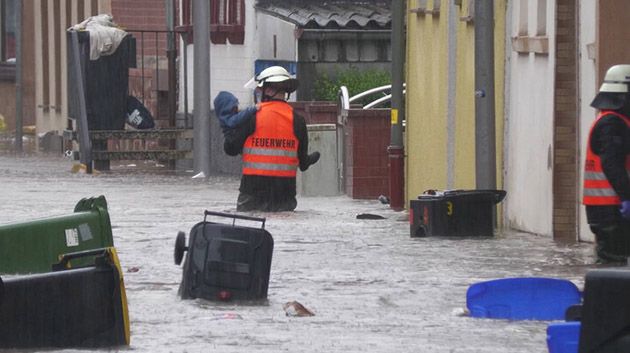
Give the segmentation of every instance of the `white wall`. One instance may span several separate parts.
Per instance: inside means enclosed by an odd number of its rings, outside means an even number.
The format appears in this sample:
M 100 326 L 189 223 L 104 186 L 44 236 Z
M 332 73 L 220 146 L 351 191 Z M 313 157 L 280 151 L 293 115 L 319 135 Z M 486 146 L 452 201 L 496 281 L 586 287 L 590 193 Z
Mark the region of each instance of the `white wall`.
M 553 204 L 552 200 L 553 170 L 553 113 L 555 50 L 555 1 L 547 1 L 546 32 L 549 39 L 549 54 L 519 53 L 510 50 L 507 72 L 509 78 L 506 93 L 508 103 L 506 121 L 505 186 L 507 193 L 505 204 L 505 218 L 509 227 L 520 230 L 552 237 L 552 226 Z M 537 25 L 537 1 L 527 1 L 527 35 L 535 37 Z M 511 5 L 512 25 L 507 35 L 511 37 L 516 36 L 522 21 L 520 1 Z
M 595 42 L 596 38 L 596 1 L 584 0 L 579 2 L 579 38 L 580 64 L 579 68 L 580 96 L 579 131 L 580 149 L 579 163 L 580 169 L 580 189 L 581 191 L 586 145 L 590 127 L 596 116 L 596 110 L 589 106 L 598 89 L 596 85 L 596 73 L 595 60 L 589 57 L 587 45 Z M 594 239 L 586 221 L 585 209 L 581 204 L 578 216 L 579 218 L 579 239 L 586 241 L 593 241 Z M 581 203 L 581 193 L 579 199 Z
M 245 0 L 245 35 L 244 44 L 240 45 L 226 44 L 210 44 L 211 86 L 210 100 L 212 100 L 220 90 L 229 91 L 237 96 L 242 107 L 253 104 L 253 93 L 251 89 L 243 88 L 244 84 L 254 76 L 254 64 L 256 59 L 295 60 L 296 56 L 296 40 L 294 34 L 295 26 L 271 16 L 256 12 L 254 8 L 255 0 Z M 194 71 L 193 67 L 194 57 L 194 45 L 187 46 L 188 62 L 188 110 L 192 111 L 193 103 Z M 273 56 L 273 38 L 276 34 L 276 57 Z
M 297 46 L 297 40 L 294 33 L 296 26 L 292 24 L 271 16 L 260 14 L 258 16 L 257 40 L 259 45 L 259 55 L 258 59 L 271 60 L 283 60 L 294 61 L 298 58 L 296 52 Z M 276 48 L 274 56 L 274 35 L 276 38 Z

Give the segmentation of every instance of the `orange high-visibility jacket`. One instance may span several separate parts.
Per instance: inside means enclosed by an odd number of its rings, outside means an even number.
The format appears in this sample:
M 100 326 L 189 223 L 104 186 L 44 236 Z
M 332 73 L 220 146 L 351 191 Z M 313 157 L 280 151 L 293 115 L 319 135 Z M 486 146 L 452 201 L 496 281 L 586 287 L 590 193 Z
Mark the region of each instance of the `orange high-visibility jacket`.
M 299 162 L 297 154 L 299 142 L 294 133 L 293 116 L 293 109 L 289 104 L 279 101 L 263 102 L 256 116 L 256 127 L 254 133 L 246 139 L 243 150 L 243 175 L 252 175 L 282 177 L 295 177 Z
M 610 114 L 614 115 L 622 119 L 630 129 L 630 118 L 613 111 L 602 111 L 597 118 L 591 127 L 589 134 L 584 174 L 583 203 L 585 205 L 594 206 L 615 205 L 621 204 L 621 200 L 614 190 L 603 172 L 601 161 L 600 157 L 591 150 L 591 141 L 594 128 L 598 121 L 604 116 Z M 630 174 L 630 155 L 626 155 L 625 168 L 629 176 Z

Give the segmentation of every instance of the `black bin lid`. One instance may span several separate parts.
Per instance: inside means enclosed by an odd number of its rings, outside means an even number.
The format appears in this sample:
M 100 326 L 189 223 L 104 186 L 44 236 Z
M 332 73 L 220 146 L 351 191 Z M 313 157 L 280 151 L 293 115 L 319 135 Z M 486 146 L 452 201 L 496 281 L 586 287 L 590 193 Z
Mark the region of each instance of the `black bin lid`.
M 506 191 L 504 190 L 483 189 L 473 190 L 455 189 L 457 190 L 447 190 L 442 192 L 435 190 L 427 190 L 417 197 L 420 199 L 437 199 L 472 198 L 481 201 L 487 201 L 496 204 L 500 203 L 506 197 Z

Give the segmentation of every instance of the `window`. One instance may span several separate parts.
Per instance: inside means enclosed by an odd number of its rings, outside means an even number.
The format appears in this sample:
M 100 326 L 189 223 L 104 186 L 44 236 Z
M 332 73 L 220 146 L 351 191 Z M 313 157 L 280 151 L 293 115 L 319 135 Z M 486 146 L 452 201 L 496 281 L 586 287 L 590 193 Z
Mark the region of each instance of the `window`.
M 0 0 L 0 79 L 15 79 L 15 71 L 16 45 L 16 28 L 17 8 L 16 4 L 18 0 Z
M 245 10 L 244 0 L 216 0 L 211 2 L 210 15 L 210 39 L 213 44 L 226 44 L 228 40 L 232 44 L 244 44 Z M 192 9 L 193 10 L 192 0 L 185 0 L 183 4 L 183 13 L 182 20 L 183 24 L 191 32 L 193 23 Z M 188 42 L 192 42 L 191 38 Z

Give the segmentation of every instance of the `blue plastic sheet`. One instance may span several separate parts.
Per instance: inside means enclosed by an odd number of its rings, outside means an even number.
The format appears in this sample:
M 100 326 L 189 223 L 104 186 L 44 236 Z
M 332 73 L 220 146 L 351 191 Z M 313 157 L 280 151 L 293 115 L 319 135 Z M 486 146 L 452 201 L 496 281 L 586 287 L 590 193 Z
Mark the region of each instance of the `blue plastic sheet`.
M 527 277 L 529 278 L 506 278 L 477 283 L 470 286 L 467 292 L 467 306 L 471 317 L 519 320 L 559 320 L 564 319 L 565 312 L 568 307 L 581 302 L 581 293 L 573 283 L 567 280 L 548 278 Z

